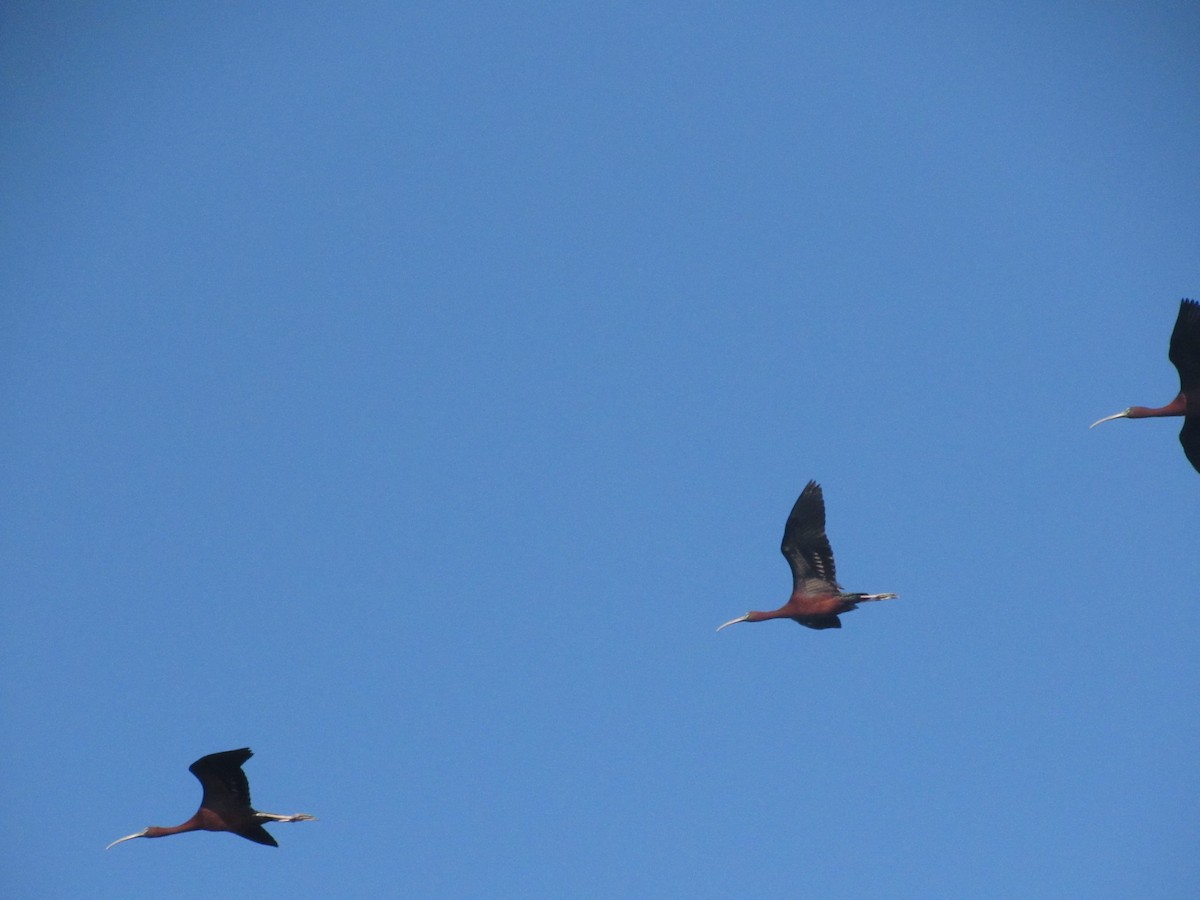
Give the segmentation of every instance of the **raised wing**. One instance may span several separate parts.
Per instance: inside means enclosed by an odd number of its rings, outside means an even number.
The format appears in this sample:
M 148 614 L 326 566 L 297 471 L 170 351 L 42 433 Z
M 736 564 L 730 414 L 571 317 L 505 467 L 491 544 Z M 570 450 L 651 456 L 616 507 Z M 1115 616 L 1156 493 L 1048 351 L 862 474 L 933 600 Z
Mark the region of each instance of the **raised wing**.
M 207 755 L 194 762 L 189 769 L 203 785 L 203 796 L 201 806 L 218 812 L 228 809 L 251 809 L 248 781 L 241 767 L 253 754 L 249 747 Z
M 1194 300 L 1184 299 L 1181 304 L 1176 323 L 1172 333 L 1169 349 L 1169 358 L 1179 372 L 1182 392 L 1186 394 L 1200 390 L 1200 303 Z M 1189 409 L 1189 413 L 1194 415 L 1197 411 Z
M 789 563 L 793 577 L 793 592 L 802 590 L 812 594 L 824 586 L 840 592 L 836 579 L 834 559 L 828 538 L 825 533 L 825 510 L 822 491 L 816 481 L 810 481 L 799 496 L 788 518 L 780 550 Z

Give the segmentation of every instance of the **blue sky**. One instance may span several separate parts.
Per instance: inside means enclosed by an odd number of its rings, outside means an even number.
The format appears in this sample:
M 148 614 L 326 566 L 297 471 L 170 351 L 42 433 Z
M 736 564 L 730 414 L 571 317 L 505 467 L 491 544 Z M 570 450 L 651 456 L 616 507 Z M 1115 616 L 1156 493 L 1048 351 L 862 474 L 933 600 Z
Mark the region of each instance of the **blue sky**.
M 262 897 L 1186 897 L 1200 883 L 1197 679 L 1200 480 L 1177 445 L 1178 420 L 1087 425 L 1130 404 L 1164 405 L 1179 386 L 1165 351 L 1180 297 L 1198 295 L 1199 8 L 1185 3 L 394 4 L 9 4 L 0 15 L 1 448 L 4 507 L 0 553 L 5 780 L 0 807 L 4 895 L 23 898 L 251 895 Z M 712 630 L 727 618 L 783 603 L 791 581 L 777 546 L 790 505 L 810 477 L 823 483 L 839 577 L 847 589 L 901 594 L 847 616 L 840 632 L 811 632 L 784 621 Z M 247 745 L 255 805 L 320 821 L 274 827 L 280 850 L 207 833 L 103 847 L 144 826 L 182 823 L 200 800 L 187 766 L 203 754 Z

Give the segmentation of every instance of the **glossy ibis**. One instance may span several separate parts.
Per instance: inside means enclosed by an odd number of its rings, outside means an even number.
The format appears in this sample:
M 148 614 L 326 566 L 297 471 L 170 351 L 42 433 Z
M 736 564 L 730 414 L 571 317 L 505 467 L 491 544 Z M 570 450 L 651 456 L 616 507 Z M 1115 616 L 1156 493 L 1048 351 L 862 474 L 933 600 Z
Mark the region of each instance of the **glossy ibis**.
M 193 831 L 227 831 L 260 844 L 278 846 L 277 842 L 261 825 L 268 822 L 290 822 L 314 820 L 313 816 L 306 814 L 282 815 L 259 812 L 252 808 L 247 778 L 241 767 L 253 755 L 249 747 L 206 755 L 195 762 L 188 768 L 202 784 L 203 796 L 199 809 L 188 821 L 173 827 L 151 826 L 141 832 L 124 837 L 110 844 L 106 849 L 128 840 L 141 837 L 154 838 Z
M 795 503 L 787 521 L 780 549 L 787 560 L 793 574 L 793 592 L 787 603 L 775 611 L 753 611 L 719 626 L 717 631 L 736 623 L 761 621 L 778 618 L 790 618 L 803 626 L 815 629 L 841 628 L 839 615 L 855 609 L 859 603 L 896 598 L 894 593 L 868 594 L 843 592 L 836 580 L 834 559 L 829 541 L 825 533 L 825 511 L 822 490 L 815 481 L 810 480 Z
M 1159 408 L 1131 407 L 1093 423 L 1090 427 L 1118 418 L 1141 418 L 1183 416 L 1184 422 L 1179 438 L 1186 456 L 1195 469 L 1200 473 L 1200 302 L 1183 298 L 1170 341 L 1168 357 L 1178 370 L 1181 390 L 1171 403 Z

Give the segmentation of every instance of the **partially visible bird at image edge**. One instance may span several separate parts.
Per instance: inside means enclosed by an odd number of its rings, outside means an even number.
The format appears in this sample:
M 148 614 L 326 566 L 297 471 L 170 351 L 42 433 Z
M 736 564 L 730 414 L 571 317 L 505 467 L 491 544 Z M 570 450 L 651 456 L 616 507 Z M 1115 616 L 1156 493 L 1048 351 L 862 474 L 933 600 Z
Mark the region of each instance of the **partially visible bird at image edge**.
M 248 781 L 241 767 L 253 754 L 249 747 L 207 755 L 195 761 L 188 769 L 202 784 L 203 796 L 199 809 L 190 819 L 180 825 L 169 827 L 150 826 L 145 830 L 119 839 L 111 843 L 106 849 L 133 838 L 153 838 L 195 831 L 220 831 L 229 832 L 260 844 L 278 846 L 277 841 L 261 826 L 268 822 L 293 822 L 314 820 L 313 816 L 305 814 L 280 815 L 256 811 L 251 805 Z
M 790 600 L 778 609 L 771 611 L 752 611 L 719 626 L 716 631 L 740 622 L 755 622 L 779 618 L 789 618 L 805 627 L 819 629 L 841 628 L 840 614 L 856 609 L 859 603 L 897 598 L 895 593 L 868 594 L 844 592 L 836 581 L 835 566 L 831 547 L 825 532 L 825 510 L 822 489 L 815 481 L 809 481 L 795 503 L 786 524 L 780 550 L 790 565 L 793 578 L 793 588 Z
M 1149 408 L 1134 406 L 1094 422 L 1090 427 L 1119 418 L 1142 418 L 1184 416 L 1184 422 L 1179 438 L 1188 461 L 1200 473 L 1200 302 L 1184 298 L 1181 303 L 1170 341 L 1168 357 L 1178 370 L 1181 390 L 1171 403 L 1159 408 Z

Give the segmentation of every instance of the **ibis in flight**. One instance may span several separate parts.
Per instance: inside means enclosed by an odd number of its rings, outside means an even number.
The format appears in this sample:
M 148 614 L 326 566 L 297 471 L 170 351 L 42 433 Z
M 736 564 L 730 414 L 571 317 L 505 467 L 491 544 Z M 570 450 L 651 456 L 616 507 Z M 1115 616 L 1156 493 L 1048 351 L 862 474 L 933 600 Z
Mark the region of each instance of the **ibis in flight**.
M 1170 341 L 1168 357 L 1178 370 L 1180 381 L 1180 392 L 1170 403 L 1160 408 L 1149 408 L 1134 406 L 1099 420 L 1089 427 L 1119 418 L 1184 417 L 1184 423 L 1179 436 L 1185 455 L 1194 468 L 1200 473 L 1200 302 L 1183 298 Z
M 194 762 L 189 768 L 203 786 L 203 796 L 199 809 L 190 819 L 180 825 L 169 827 L 152 826 L 140 832 L 121 838 L 109 845 L 106 849 L 133 838 L 154 838 L 193 831 L 220 831 L 229 832 L 260 844 L 278 846 L 277 841 L 261 826 L 269 822 L 293 822 L 314 820 L 313 816 L 306 814 L 280 815 L 256 811 L 251 805 L 248 781 L 241 767 L 253 755 L 249 747 L 206 755 Z
M 825 532 L 825 510 L 821 487 L 814 481 L 809 481 L 793 507 L 786 524 L 780 549 L 792 570 L 793 588 L 790 600 L 778 609 L 771 611 L 752 611 L 719 626 L 717 631 L 739 622 L 755 622 L 786 617 L 808 628 L 819 629 L 841 628 L 840 614 L 856 609 L 859 603 L 897 598 L 893 593 L 869 594 L 844 592 L 836 580 L 834 560 L 830 544 Z

